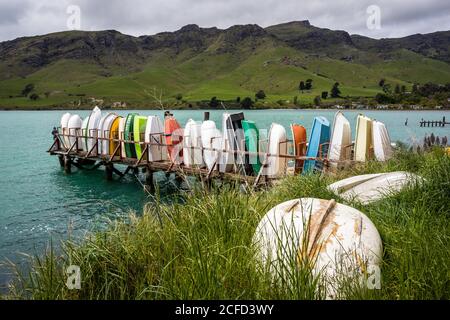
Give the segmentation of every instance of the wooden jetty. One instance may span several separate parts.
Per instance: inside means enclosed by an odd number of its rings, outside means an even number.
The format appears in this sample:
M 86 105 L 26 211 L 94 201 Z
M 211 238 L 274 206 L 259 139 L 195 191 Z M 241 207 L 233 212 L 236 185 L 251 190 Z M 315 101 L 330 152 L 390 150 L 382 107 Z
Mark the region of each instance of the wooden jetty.
M 419 123 L 420 127 L 445 127 L 446 125 L 450 125 L 450 122 L 446 122 L 446 120 L 445 115 L 442 120 L 434 121 L 427 121 L 422 119 Z
M 209 186 L 212 180 L 217 179 L 225 181 L 242 183 L 246 185 L 256 187 L 262 184 L 268 184 L 284 176 L 270 177 L 264 173 L 270 157 L 284 158 L 290 160 L 317 160 L 323 169 L 329 168 L 330 160 L 318 157 L 303 157 L 287 154 L 275 154 L 234 150 L 226 150 L 201 147 L 189 147 L 193 150 L 210 151 L 221 153 L 240 154 L 243 160 L 247 156 L 257 156 L 264 160 L 260 171 L 255 175 L 249 175 L 237 169 L 233 172 L 219 172 L 217 161 L 211 170 L 197 165 L 188 166 L 168 160 L 162 161 L 148 161 L 148 151 L 151 145 L 167 148 L 168 144 L 151 142 L 138 142 L 121 138 L 115 139 L 99 137 L 98 132 L 92 132 L 88 135 L 83 135 L 80 128 L 78 132 L 64 133 L 58 127 L 58 133 L 54 133 L 54 141 L 47 152 L 51 155 L 58 156 L 60 164 L 68 174 L 72 172 L 72 166 L 80 169 L 93 170 L 104 166 L 107 180 L 112 180 L 114 175 L 122 177 L 129 173 L 138 174 L 140 169 L 145 175 L 144 188 L 151 193 L 155 190 L 153 179 L 154 173 L 161 172 L 168 174 L 174 173 L 177 180 L 185 180 L 189 175 L 198 177 Z M 142 155 L 139 159 L 122 157 L 122 149 L 125 144 L 140 144 L 142 149 Z M 98 147 L 102 140 L 114 141 L 117 146 L 112 154 L 106 155 L 98 154 Z M 82 151 L 78 144 L 80 139 L 88 139 L 94 142 L 89 151 Z M 76 141 L 68 148 L 64 148 L 64 141 L 71 139 Z M 121 165 L 127 168 L 123 171 L 119 170 L 115 165 Z M 292 144 L 292 140 L 287 140 L 280 143 Z M 165 133 L 159 133 L 160 137 L 165 137 Z M 242 164 L 235 164 L 235 167 L 242 166 Z M 290 171 L 286 169 L 286 175 Z M 119 136 L 123 137 L 123 133 Z

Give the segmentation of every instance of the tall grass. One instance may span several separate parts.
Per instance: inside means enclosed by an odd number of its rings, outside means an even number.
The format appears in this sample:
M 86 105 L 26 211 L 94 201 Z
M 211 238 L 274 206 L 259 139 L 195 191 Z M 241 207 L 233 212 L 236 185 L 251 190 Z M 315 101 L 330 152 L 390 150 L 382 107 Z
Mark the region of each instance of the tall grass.
M 379 230 L 384 246 L 381 290 L 357 290 L 351 285 L 343 297 L 358 299 L 449 299 L 450 292 L 450 158 L 437 149 L 425 154 L 400 152 L 391 160 L 385 163 L 371 162 L 363 167 L 341 172 L 336 177 L 313 175 L 289 177 L 271 189 L 244 193 L 234 186 L 223 186 L 210 190 L 196 189 L 184 196 L 182 203 L 163 204 L 158 199 L 146 205 L 141 216 L 131 215 L 130 220 L 112 222 L 107 230 L 93 234 L 80 243 L 69 241 L 62 243 L 62 254 L 57 256 L 51 249 L 40 257 L 32 257 L 28 272 L 18 272 L 7 298 L 62 299 L 320 299 L 324 297 L 309 269 L 301 266 L 289 266 L 289 285 L 284 281 L 273 281 L 273 277 L 258 264 L 252 244 L 252 237 L 261 218 L 270 208 L 283 201 L 302 197 L 337 198 L 325 188 L 329 183 L 346 176 L 363 173 L 402 170 L 414 172 L 424 177 L 426 182 L 406 189 L 396 195 L 369 205 L 348 203 L 366 214 Z M 83 282 L 80 290 L 69 290 L 65 285 L 67 276 L 64 271 L 68 265 L 79 265 Z M 346 203 L 342 199 L 336 198 L 338 202 Z

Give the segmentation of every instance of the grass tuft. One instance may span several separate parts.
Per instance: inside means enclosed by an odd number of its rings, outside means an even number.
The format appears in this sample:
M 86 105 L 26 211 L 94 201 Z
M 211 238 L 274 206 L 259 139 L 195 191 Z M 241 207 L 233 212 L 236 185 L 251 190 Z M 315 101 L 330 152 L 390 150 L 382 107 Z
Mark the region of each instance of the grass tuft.
M 377 227 L 383 240 L 382 286 L 380 290 L 366 290 L 350 285 L 339 297 L 355 299 L 450 299 L 450 293 L 450 158 L 438 149 L 424 154 L 416 154 L 404 151 L 398 152 L 393 159 L 385 163 L 371 162 L 362 167 L 341 172 L 336 176 L 311 175 L 290 177 L 271 189 L 244 193 L 236 186 L 223 185 L 208 191 L 198 188 L 183 196 L 183 201 L 168 204 L 160 202 L 159 197 L 145 207 L 142 216 L 131 215 L 127 221 L 115 221 L 105 230 L 91 235 L 80 243 L 70 241 L 62 242 L 62 254 L 56 256 L 52 247 L 40 257 L 31 257 L 28 272 L 19 272 L 11 285 L 10 294 L 3 298 L 34 299 L 322 299 L 325 295 L 317 288 L 317 281 L 307 267 L 295 264 L 286 267 L 286 277 L 274 282 L 268 268 L 260 268 L 256 258 L 252 238 L 257 225 L 265 213 L 276 204 L 295 198 L 310 197 L 328 199 L 337 198 L 326 189 L 327 185 L 341 178 L 356 174 L 405 170 L 425 177 L 424 183 L 411 186 L 399 193 L 369 205 L 346 203 L 364 212 Z M 81 290 L 68 290 L 65 284 L 67 279 L 65 271 L 68 265 L 81 266 Z

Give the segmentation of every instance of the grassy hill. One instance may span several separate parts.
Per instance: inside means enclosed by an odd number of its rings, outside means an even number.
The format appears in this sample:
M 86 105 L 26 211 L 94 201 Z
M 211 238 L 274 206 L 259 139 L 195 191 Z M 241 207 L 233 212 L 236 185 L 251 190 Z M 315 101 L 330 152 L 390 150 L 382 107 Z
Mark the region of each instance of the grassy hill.
M 397 84 L 411 87 L 413 83 L 437 82 L 442 84 L 450 82 L 449 32 L 441 32 L 425 35 L 417 35 L 399 39 L 388 39 L 376 40 L 364 37 L 351 35 L 344 31 L 334 31 L 311 26 L 307 20 L 263 28 L 256 25 L 234 26 L 225 30 L 188 25 L 175 32 L 166 32 L 151 36 L 132 37 L 112 30 L 94 32 L 72 31 L 18 39 L 0 43 L 0 107 L 34 108 L 39 107 L 81 107 L 89 103 L 89 98 L 103 99 L 106 104 L 118 101 L 126 102 L 129 107 L 151 107 L 154 100 L 152 93 L 154 89 L 162 94 L 165 101 L 174 103 L 176 95 L 181 95 L 184 104 L 195 103 L 215 96 L 221 100 L 234 100 L 246 97 L 254 98 L 255 92 L 262 89 L 267 95 L 265 105 L 270 106 L 281 100 L 292 102 L 295 95 L 300 103 L 311 103 L 314 97 L 330 89 L 335 82 L 339 82 L 343 96 L 373 96 L 380 92 L 379 81 L 383 78 L 393 86 Z M 312 90 L 302 92 L 298 90 L 299 81 L 313 80 Z M 34 90 L 27 96 L 22 96 L 21 92 L 27 84 L 34 84 Z M 29 96 L 34 93 L 40 97 L 33 101 Z

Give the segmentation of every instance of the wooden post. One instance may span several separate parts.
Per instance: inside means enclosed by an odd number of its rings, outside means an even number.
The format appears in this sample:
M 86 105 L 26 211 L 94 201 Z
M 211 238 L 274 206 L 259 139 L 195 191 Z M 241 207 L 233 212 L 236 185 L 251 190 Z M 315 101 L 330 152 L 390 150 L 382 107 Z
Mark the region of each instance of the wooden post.
M 63 168 L 65 164 L 64 159 L 65 158 L 61 155 L 58 155 L 59 162 L 61 167 Z
M 145 188 L 148 192 L 153 193 L 155 192 L 155 186 L 153 180 L 153 171 L 148 167 L 145 174 Z
M 70 174 L 71 172 L 71 161 L 72 163 L 70 156 L 66 155 L 64 155 L 64 169 L 66 174 Z
M 113 174 L 114 168 L 113 163 L 109 162 L 105 164 L 106 178 L 108 181 L 112 181 L 113 179 Z
M 208 112 L 204 112 L 204 121 L 208 121 L 210 118 L 210 113 Z

